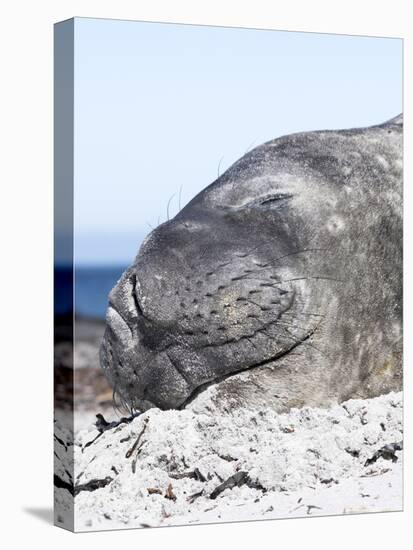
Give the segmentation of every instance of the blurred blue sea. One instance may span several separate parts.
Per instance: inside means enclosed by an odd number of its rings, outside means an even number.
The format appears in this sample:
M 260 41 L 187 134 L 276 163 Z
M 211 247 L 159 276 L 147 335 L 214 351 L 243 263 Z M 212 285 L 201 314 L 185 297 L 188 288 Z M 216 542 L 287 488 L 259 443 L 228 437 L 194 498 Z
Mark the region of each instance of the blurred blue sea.
M 102 266 L 77 266 L 75 269 L 75 311 L 76 315 L 100 319 L 104 320 L 108 301 L 108 295 L 110 291 L 115 285 L 127 267 L 124 265 L 104 265 Z M 61 314 L 69 313 L 72 307 L 72 272 L 70 268 L 61 267 L 57 267 L 55 271 L 55 313 Z
M 119 266 L 108 266 L 84 267 L 76 267 L 75 272 L 75 313 L 79 315 L 104 319 L 105 317 L 108 300 L 108 294 L 115 285 L 127 267 L 123 265 Z

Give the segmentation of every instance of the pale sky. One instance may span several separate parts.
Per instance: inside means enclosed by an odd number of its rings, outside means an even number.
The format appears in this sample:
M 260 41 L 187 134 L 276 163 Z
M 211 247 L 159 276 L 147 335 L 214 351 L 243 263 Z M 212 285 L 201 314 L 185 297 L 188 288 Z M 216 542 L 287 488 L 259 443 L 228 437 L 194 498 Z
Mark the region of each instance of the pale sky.
M 380 123 L 402 112 L 402 40 L 279 31 L 269 31 L 75 18 L 75 259 L 78 264 L 129 263 L 135 255 L 144 236 L 161 221 L 165 221 L 168 200 L 174 194 L 170 208 L 172 217 L 177 211 L 179 190 L 182 185 L 182 206 L 217 177 L 219 164 L 221 173 L 251 147 L 281 135 L 306 130 L 344 128 Z

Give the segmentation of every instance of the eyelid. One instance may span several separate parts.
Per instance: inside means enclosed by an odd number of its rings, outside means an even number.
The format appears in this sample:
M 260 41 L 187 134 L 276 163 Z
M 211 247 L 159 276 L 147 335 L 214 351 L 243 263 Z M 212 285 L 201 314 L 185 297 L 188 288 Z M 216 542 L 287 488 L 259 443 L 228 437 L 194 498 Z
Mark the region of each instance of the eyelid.
M 223 206 L 224 210 L 244 210 L 252 208 L 262 208 L 273 209 L 278 207 L 282 207 L 286 202 L 294 197 L 294 195 L 290 193 L 276 193 L 265 195 L 242 205 L 236 206 Z
M 274 203 L 280 203 L 290 199 L 293 198 L 293 195 L 289 193 L 275 193 L 277 194 L 269 195 L 260 199 L 255 203 L 259 206 L 263 206 L 268 205 Z

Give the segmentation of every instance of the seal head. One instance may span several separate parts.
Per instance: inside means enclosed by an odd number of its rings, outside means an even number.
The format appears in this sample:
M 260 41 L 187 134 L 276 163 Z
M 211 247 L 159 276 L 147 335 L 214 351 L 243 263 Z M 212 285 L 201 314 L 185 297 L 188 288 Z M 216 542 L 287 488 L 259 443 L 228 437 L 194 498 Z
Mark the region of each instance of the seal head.
M 144 241 L 132 266 L 127 270 L 110 294 L 105 336 L 101 348 L 101 364 L 114 390 L 133 409 L 145 410 L 154 406 L 164 409 L 185 407 L 211 384 L 218 384 L 223 400 L 232 397 L 241 404 L 252 400 L 282 410 L 302 404 L 324 404 L 357 395 L 374 395 L 401 385 L 401 250 L 402 220 L 401 155 L 402 119 L 398 117 L 384 124 L 364 129 L 313 132 L 290 135 L 265 143 L 244 156 L 197 196 L 172 219 L 156 228 Z

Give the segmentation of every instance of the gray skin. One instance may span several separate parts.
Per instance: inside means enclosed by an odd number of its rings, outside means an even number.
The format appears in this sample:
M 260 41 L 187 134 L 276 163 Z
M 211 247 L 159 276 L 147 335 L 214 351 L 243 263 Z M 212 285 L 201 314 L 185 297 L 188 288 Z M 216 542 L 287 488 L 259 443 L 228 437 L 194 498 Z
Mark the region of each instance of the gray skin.
M 240 406 L 270 407 L 280 412 L 305 405 L 324 406 L 354 397 L 373 397 L 402 387 L 402 119 L 401 115 L 383 124 L 361 129 L 299 133 L 275 139 L 248 152 L 171 219 L 151 232 L 143 243 L 136 258 L 109 295 L 106 330 L 101 349 L 101 365 L 116 394 L 133 410 L 184 408 L 195 401 L 210 385 L 211 405 L 225 411 Z

